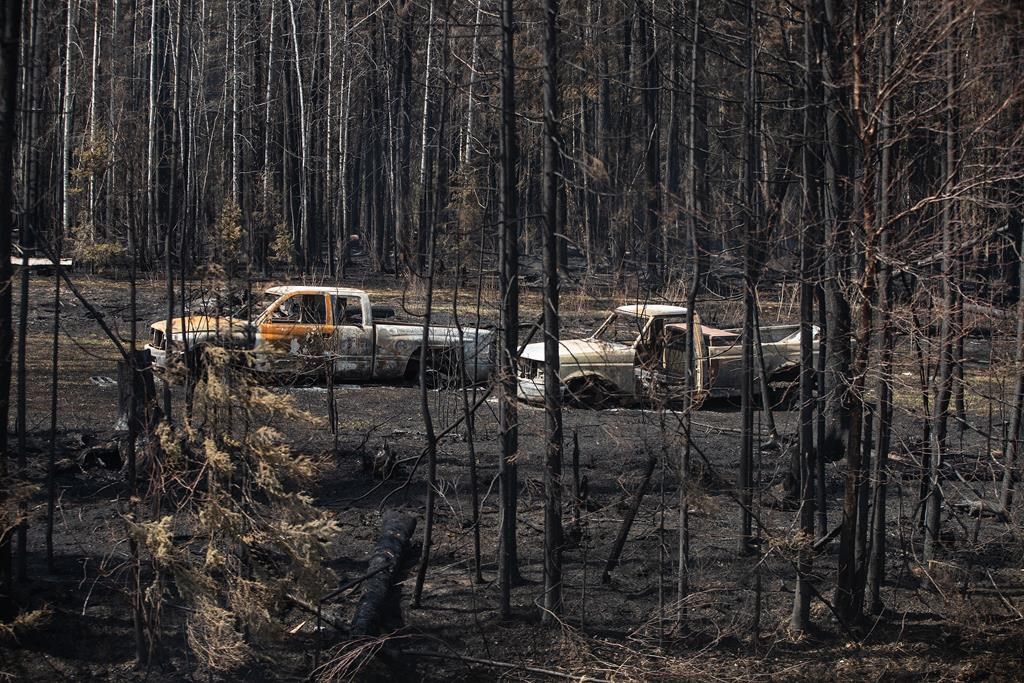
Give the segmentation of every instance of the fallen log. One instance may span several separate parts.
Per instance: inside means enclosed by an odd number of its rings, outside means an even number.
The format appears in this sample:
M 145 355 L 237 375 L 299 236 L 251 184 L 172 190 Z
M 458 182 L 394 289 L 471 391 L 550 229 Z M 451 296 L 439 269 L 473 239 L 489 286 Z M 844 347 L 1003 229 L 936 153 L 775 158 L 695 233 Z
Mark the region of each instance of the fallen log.
M 380 535 L 368 567 L 368 577 L 363 584 L 363 589 L 351 625 L 350 632 L 352 636 L 378 635 L 385 616 L 385 609 L 400 567 L 403 556 L 407 550 L 416 526 L 416 518 L 390 510 L 382 519 Z

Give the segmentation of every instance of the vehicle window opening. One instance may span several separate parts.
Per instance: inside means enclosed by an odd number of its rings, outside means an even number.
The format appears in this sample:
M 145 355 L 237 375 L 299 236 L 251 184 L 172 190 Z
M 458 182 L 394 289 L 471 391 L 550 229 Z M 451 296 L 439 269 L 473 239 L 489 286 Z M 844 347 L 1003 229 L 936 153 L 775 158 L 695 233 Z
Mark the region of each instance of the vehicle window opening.
M 290 297 L 280 302 L 270 315 L 273 322 L 286 322 L 295 323 L 299 322 L 300 317 L 296 299 L 298 297 Z
M 351 314 L 352 312 L 347 305 L 347 299 L 342 297 L 332 296 L 333 312 L 333 319 L 334 325 L 352 324 L 354 321 Z
M 659 353 L 659 349 L 663 347 L 665 340 L 665 321 L 661 319 L 653 319 L 646 332 L 636 345 L 637 355 L 637 362 L 641 365 L 646 366 L 658 360 Z
M 645 320 L 634 316 L 627 316 L 612 314 L 595 334 L 594 338 L 606 342 L 630 345 L 635 344 L 641 333 Z
M 306 324 L 325 325 L 327 320 L 326 315 L 326 303 L 324 295 L 312 294 L 303 294 L 301 297 L 301 322 Z

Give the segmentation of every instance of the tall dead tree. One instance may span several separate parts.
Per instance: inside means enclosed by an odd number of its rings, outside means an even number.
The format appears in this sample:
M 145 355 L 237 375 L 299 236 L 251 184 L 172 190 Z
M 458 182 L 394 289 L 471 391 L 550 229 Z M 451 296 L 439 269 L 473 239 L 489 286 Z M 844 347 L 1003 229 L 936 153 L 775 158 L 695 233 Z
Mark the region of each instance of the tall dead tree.
M 499 421 L 501 436 L 501 454 L 499 462 L 500 523 L 498 558 L 498 574 L 500 610 L 503 617 L 511 616 L 510 591 L 512 582 L 518 575 L 516 540 L 518 421 L 516 372 L 517 368 L 519 313 L 519 247 L 518 142 L 516 127 L 516 107 L 514 73 L 514 15 L 513 0 L 501 0 L 501 155 L 499 200 L 501 217 L 499 279 L 501 317 L 501 334 L 499 349 L 500 378 Z
M 647 141 L 645 153 L 646 203 L 644 214 L 644 232 L 646 276 L 648 286 L 656 288 L 661 284 L 661 273 L 659 248 L 662 242 L 659 235 L 661 204 L 661 146 L 658 105 L 661 86 L 658 53 L 655 38 L 655 27 L 654 10 L 657 4 L 652 1 L 649 6 L 647 0 L 641 0 L 639 4 L 643 54 L 642 60 L 643 84 L 642 98 Z
M 412 66 L 414 5 L 410 0 L 399 8 L 398 78 L 396 114 L 397 119 L 396 132 L 397 152 L 395 241 L 396 275 L 408 266 L 408 240 L 413 231 L 411 174 L 412 106 L 413 99 L 412 88 Z
M 868 522 L 859 503 L 866 484 L 863 464 L 865 435 L 866 381 L 872 334 L 872 319 L 877 289 L 878 240 L 880 235 L 875 214 L 876 175 L 875 158 L 877 123 L 868 108 L 863 3 L 856 0 L 853 4 L 853 85 L 851 106 L 861 153 L 862 171 L 860 175 L 861 226 L 863 267 L 857 285 L 856 298 L 855 337 L 851 380 L 846 401 L 849 418 L 848 438 L 846 444 L 846 467 L 835 603 L 837 616 L 849 625 L 860 618 L 862 609 L 866 559 L 861 552 Z
M 299 206 L 299 219 L 298 242 L 295 246 L 304 273 L 309 269 L 313 255 L 311 251 L 311 225 L 309 199 L 309 180 L 310 158 L 309 122 L 306 109 L 306 88 L 307 84 L 302 67 L 302 56 L 300 36 L 298 31 L 299 21 L 299 12 L 295 0 L 289 0 L 289 17 L 295 76 L 295 87 L 298 104 L 298 120 L 299 155 L 298 178 Z
M 7 426 L 9 417 L 13 338 L 12 317 L 12 269 L 11 260 L 13 217 L 12 213 L 14 177 L 13 160 L 17 111 L 18 56 L 21 27 L 21 2 L 7 2 L 0 9 L 0 98 L 0 421 L 0 477 L 7 477 L 9 455 Z M 0 527 L 0 619 L 6 619 L 13 614 L 11 547 L 10 541 L 13 528 Z
M 696 322 L 695 309 L 701 286 L 701 260 L 698 234 L 699 188 L 701 182 L 696 161 L 697 126 L 698 56 L 700 48 L 701 0 L 694 0 L 692 40 L 689 68 L 690 90 L 688 108 L 687 155 L 688 175 L 688 234 L 690 265 L 692 276 L 687 304 L 686 323 L 691 336 L 687 344 L 684 401 L 684 422 L 686 433 L 678 469 L 679 493 L 677 601 L 679 605 L 678 620 L 682 622 L 685 598 L 689 591 L 689 567 L 690 553 L 689 522 L 689 477 L 692 431 L 692 413 L 695 407 L 694 399 L 701 387 L 696 386 L 696 350 L 692 342 L 692 331 Z
M 435 153 L 439 158 L 433 185 L 441 199 L 433 204 L 433 210 L 427 221 L 427 269 L 425 273 L 427 290 L 426 310 L 422 332 L 419 369 L 421 413 L 423 417 L 427 441 L 428 473 L 428 488 L 427 507 L 420 563 L 418 567 L 413 597 L 413 606 L 420 606 L 423 586 L 429 560 L 435 511 L 437 455 L 437 440 L 428 401 L 428 347 L 435 283 L 435 262 L 437 246 L 437 231 L 442 222 L 439 215 L 446 204 L 444 197 L 448 184 L 449 164 L 441 161 L 440 142 L 445 136 L 449 96 L 448 79 L 448 55 L 450 16 L 446 8 L 443 19 L 443 29 L 441 78 L 444 83 L 441 96 L 441 105 Z
M 941 316 L 938 370 L 935 379 L 935 397 L 931 419 L 929 477 L 925 517 L 925 534 L 923 557 L 926 562 L 935 559 L 939 538 L 942 506 L 941 471 L 945 454 L 955 358 L 954 353 L 957 332 L 953 324 L 957 299 L 956 282 L 957 260 L 954 256 L 957 214 L 956 197 L 948 192 L 942 203 L 940 213 L 942 254 L 941 259 Z M 946 89 L 943 170 L 943 185 L 954 186 L 958 163 L 956 157 L 956 96 L 957 90 L 955 53 L 956 47 L 955 30 L 947 38 L 945 65 Z M 948 9 L 951 19 L 957 8 L 952 2 Z
M 145 241 L 149 247 L 155 245 L 155 236 L 158 232 L 158 203 L 159 185 L 157 179 L 160 151 L 158 147 L 158 101 L 160 86 L 158 79 L 158 66 L 160 58 L 160 42 L 158 38 L 158 18 L 159 14 L 157 0 L 151 0 L 150 5 L 149 28 L 148 104 L 147 115 L 146 191 L 146 234 L 150 237 Z M 65 233 L 69 227 L 65 224 Z
M 61 232 L 65 235 L 70 233 L 73 212 L 72 197 L 71 161 L 73 152 L 73 143 L 72 139 L 75 92 L 73 83 L 72 56 L 75 51 L 74 35 L 77 15 L 78 0 L 69 0 L 65 16 L 65 41 L 62 97 L 63 103 L 61 145 Z
M 850 181 L 848 96 L 842 71 L 847 58 L 841 33 L 844 4 L 833 0 L 823 0 L 819 8 L 821 47 L 819 57 L 822 69 L 824 132 L 824 192 L 823 213 L 827 228 L 826 236 L 824 293 L 827 304 L 824 309 L 827 318 L 825 356 L 825 383 L 818 389 L 825 397 L 824 416 L 827 422 L 827 439 L 820 448 L 838 451 L 850 425 L 847 392 L 850 375 L 850 309 L 844 290 L 847 281 L 850 245 L 847 221 L 847 197 Z
M 559 297 L 558 242 L 561 232 L 558 207 L 558 174 L 560 149 L 558 127 L 558 0 L 545 0 L 546 26 L 544 49 L 544 181 L 543 185 L 544 241 L 544 287 L 543 291 L 545 380 L 544 395 L 546 426 L 544 545 L 544 592 L 542 622 L 548 622 L 562 612 L 562 544 L 563 540 L 561 490 L 563 440 L 562 405 L 559 359 Z
M 20 273 L 20 291 L 17 345 L 18 349 L 17 381 L 18 389 L 16 424 L 18 443 L 18 465 L 21 478 L 27 477 L 27 369 L 26 348 L 29 308 L 29 255 L 39 220 L 39 204 L 36 195 L 39 154 L 36 145 L 39 116 L 39 98 L 41 89 L 38 77 L 39 11 L 37 0 L 31 0 L 28 4 L 24 38 L 21 89 L 23 100 L 28 106 L 21 106 L 23 114 L 20 131 L 22 150 L 22 216 L 19 228 L 19 241 L 22 252 L 22 269 Z M 23 519 L 18 529 L 16 578 L 23 582 L 27 577 L 27 520 Z M 27 517 L 24 507 L 21 517 Z
M 420 206 L 420 221 L 417 239 L 417 255 L 416 266 L 419 272 L 423 272 L 427 248 L 427 236 L 425 227 L 434 199 L 433 190 L 429 185 L 430 171 L 434 162 L 430 141 L 431 135 L 437 135 L 434 120 L 432 75 L 434 58 L 433 28 L 435 13 L 434 1 L 430 0 L 428 6 L 427 34 L 424 76 L 423 111 L 421 121 L 421 140 L 419 178 Z
M 745 49 L 746 59 L 745 91 L 743 109 L 745 150 L 743 182 L 744 210 L 743 265 L 743 285 L 744 313 L 742 333 L 741 424 L 741 446 L 738 483 L 740 506 L 740 531 L 738 549 L 744 555 L 752 553 L 752 531 L 754 424 L 754 320 L 756 303 L 754 288 L 756 266 L 753 251 L 757 227 L 755 182 L 756 136 L 755 124 L 756 90 L 755 38 L 756 0 L 747 0 Z
M 811 170 L 815 164 L 812 152 L 814 121 L 815 84 L 812 80 L 815 72 L 812 68 L 815 23 L 811 6 L 815 0 L 805 0 L 804 51 L 805 72 L 802 165 L 803 169 L 802 204 L 804 222 L 800 231 L 800 301 L 799 452 L 799 527 L 803 537 L 797 563 L 797 581 L 790 627 L 797 633 L 810 629 L 811 575 L 813 568 L 813 555 L 810 545 L 815 529 L 815 467 L 817 459 L 814 444 L 814 412 L 816 404 L 814 393 L 817 376 L 814 360 L 813 332 L 815 285 L 812 277 L 816 260 L 818 208 L 817 189 Z
M 1016 257 L 1018 261 L 1018 291 L 1015 366 L 1016 376 L 1012 410 L 1008 434 L 1004 447 L 1004 472 L 1000 491 L 999 508 L 1004 515 L 1008 515 L 1012 506 L 1021 439 L 1022 412 L 1024 412 L 1024 229 L 1022 229 Z
M 875 438 L 875 457 L 872 464 L 872 502 L 870 555 L 866 572 L 867 609 L 871 614 L 881 614 L 884 606 L 881 600 L 881 587 L 885 573 L 888 454 L 890 445 L 893 410 L 893 360 L 895 341 L 892 317 L 893 303 L 892 299 L 890 259 L 891 227 L 887 225 L 891 213 L 890 190 L 893 145 L 890 128 L 893 115 L 893 103 L 891 95 L 881 102 L 878 135 L 880 161 L 878 184 L 878 224 L 883 232 L 880 241 L 880 263 L 877 284 L 879 303 L 875 318 L 881 334 L 881 355 L 877 385 L 877 430 Z M 885 0 L 881 9 L 883 13 L 883 33 L 880 60 L 879 86 L 884 87 L 891 75 L 893 55 L 893 2 Z

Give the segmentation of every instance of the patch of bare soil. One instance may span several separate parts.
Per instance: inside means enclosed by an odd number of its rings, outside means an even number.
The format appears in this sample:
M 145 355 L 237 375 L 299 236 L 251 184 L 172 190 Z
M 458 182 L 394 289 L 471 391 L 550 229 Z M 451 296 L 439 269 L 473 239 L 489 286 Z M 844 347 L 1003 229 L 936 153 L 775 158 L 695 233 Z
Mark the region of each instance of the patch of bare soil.
M 421 609 L 409 609 L 412 575 L 405 573 L 388 642 L 354 645 L 329 625 L 318 631 L 316 617 L 295 608 L 279 615 L 283 641 L 237 678 L 300 681 L 318 665 L 371 680 L 544 680 L 561 678 L 615 680 L 954 680 L 1018 678 L 1024 655 L 1024 596 L 1018 528 L 949 507 L 945 515 L 946 544 L 937 564 L 920 566 L 919 461 L 906 446 L 920 435 L 910 398 L 900 412 L 890 492 L 885 614 L 848 633 L 838 626 L 829 609 L 836 565 L 830 548 L 815 558 L 817 632 L 798 640 L 786 630 L 793 601 L 796 513 L 780 499 L 789 453 L 763 450 L 757 456 L 758 555 L 740 558 L 736 552 L 739 512 L 731 494 L 739 457 L 739 417 L 735 405 L 709 402 L 696 417 L 695 492 L 691 497 L 689 591 L 681 607 L 676 600 L 679 425 L 677 417 L 641 409 L 565 410 L 566 434 L 576 436 L 588 502 L 577 527 L 569 528 L 571 509 L 566 505 L 567 544 L 564 551 L 565 620 L 557 627 L 541 626 L 543 411 L 523 405 L 520 411 L 518 558 L 523 580 L 513 591 L 513 620 L 499 619 L 496 574 L 498 433 L 494 397 L 482 402 L 474 434 L 481 486 L 482 583 L 474 579 L 467 437 L 460 426 L 441 442 L 437 525 Z M 186 642 L 183 605 L 168 595 L 162 617 L 162 638 L 149 668 L 134 668 L 134 633 L 127 592 L 126 492 L 116 453 L 103 460 L 95 448 L 110 439 L 117 409 L 116 354 L 84 308 L 65 295 L 59 344 L 57 509 L 52 573 L 44 561 L 45 494 L 41 490 L 30 509 L 29 580 L 20 587 L 23 605 L 48 611 L 48 622 L 0 639 L 0 676 L 18 680 L 177 680 L 199 676 Z M 335 513 L 343 529 L 331 546 L 331 565 L 343 581 L 363 575 L 377 535 L 381 508 L 402 508 L 422 521 L 426 488 L 420 458 L 426 441 L 417 386 L 343 384 L 336 389 L 341 425 L 338 450 L 328 430 L 281 424 L 295 451 L 313 455 L 321 464 L 316 504 Z M 33 278 L 27 355 L 31 477 L 43 487 L 48 446 L 52 306 L 47 278 Z M 948 466 L 946 500 L 992 499 L 1000 472 L 985 437 L 969 430 L 955 435 L 955 453 Z M 127 335 L 127 285 L 124 281 L 77 276 L 83 290 L 120 334 Z M 610 583 L 600 581 L 610 548 L 652 453 L 658 458 L 651 486 Z M 140 284 L 139 335 L 165 314 L 162 281 Z M 588 328 L 609 301 L 568 295 L 566 327 L 572 331 Z M 432 391 L 428 400 L 439 429 L 463 414 L 458 392 Z M 280 386 L 309 411 L 326 416 L 327 393 L 324 386 Z M 415 308 L 391 281 L 367 281 L 378 303 Z M 828 465 L 829 525 L 838 524 L 842 471 L 839 463 Z M 364 464 L 386 446 L 399 466 L 383 483 Z M 324 608 L 329 621 L 348 623 L 359 588 Z M 782 434 L 795 434 L 795 413 L 782 405 L 775 416 Z M 492 295 L 481 302 L 485 321 L 494 319 Z M 460 304 L 460 314 L 473 323 L 471 295 Z M 572 438 L 567 441 L 565 480 L 571 479 Z M 987 417 L 977 402 L 970 419 L 982 425 Z M 360 656 L 383 646 L 371 663 Z

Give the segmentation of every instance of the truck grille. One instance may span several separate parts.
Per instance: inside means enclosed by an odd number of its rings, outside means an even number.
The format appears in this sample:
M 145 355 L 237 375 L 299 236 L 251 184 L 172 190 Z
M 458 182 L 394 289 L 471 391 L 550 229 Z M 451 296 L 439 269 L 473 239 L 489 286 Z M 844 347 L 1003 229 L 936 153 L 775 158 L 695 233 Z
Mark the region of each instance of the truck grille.
M 152 332 L 152 346 L 157 349 L 163 349 L 164 339 L 163 332 L 159 330 L 154 329 Z

